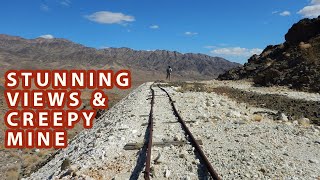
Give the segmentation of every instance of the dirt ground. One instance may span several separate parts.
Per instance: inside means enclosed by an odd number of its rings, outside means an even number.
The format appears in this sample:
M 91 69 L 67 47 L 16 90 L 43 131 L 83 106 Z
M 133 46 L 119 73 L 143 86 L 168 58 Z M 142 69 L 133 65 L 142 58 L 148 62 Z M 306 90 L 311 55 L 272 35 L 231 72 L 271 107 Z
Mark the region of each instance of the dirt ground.
M 244 103 L 257 107 L 266 108 L 281 112 L 286 114 L 289 118 L 289 120 L 293 120 L 305 117 L 310 119 L 312 123 L 320 125 L 320 101 L 310 101 L 298 99 L 294 99 L 287 97 L 283 95 L 269 94 L 260 94 L 258 93 L 245 91 L 229 87 L 211 87 L 203 83 L 189 83 L 179 82 L 177 83 L 170 83 L 169 86 L 181 86 L 181 91 L 206 92 L 214 92 L 218 94 L 226 96 L 237 101 L 237 102 Z

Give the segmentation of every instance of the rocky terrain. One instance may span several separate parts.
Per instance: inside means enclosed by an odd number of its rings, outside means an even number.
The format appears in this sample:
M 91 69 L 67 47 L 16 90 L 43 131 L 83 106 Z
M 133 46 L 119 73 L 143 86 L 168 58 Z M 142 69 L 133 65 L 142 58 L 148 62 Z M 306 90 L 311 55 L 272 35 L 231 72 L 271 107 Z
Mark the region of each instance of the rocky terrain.
M 231 87 L 236 85 L 225 81 L 210 81 L 201 83 L 180 83 L 162 84 L 172 97 L 179 112 L 184 120 L 189 122 L 187 125 L 196 138 L 203 141 L 202 148 L 217 172 L 224 179 L 320 179 L 320 126 L 314 124 L 306 117 L 291 117 L 287 114 L 274 109 L 267 103 L 265 107 L 256 106 L 232 96 L 228 93 L 220 93 L 216 88 Z M 146 83 L 136 89 L 107 112 L 103 116 L 96 120 L 93 128 L 83 131 L 70 141 L 68 148 L 59 151 L 56 156 L 26 179 L 143 179 L 145 149 L 129 150 L 124 150 L 126 143 L 143 143 L 145 138 L 150 107 L 150 91 L 149 86 L 153 83 Z M 157 162 L 152 164 L 154 179 L 200 179 L 201 162 L 195 158 L 187 145 L 180 148 L 173 146 L 153 149 L 152 161 Z M 173 123 L 167 123 L 176 120 L 168 108 L 168 101 L 164 95 L 159 89 L 155 89 L 156 94 L 154 110 L 155 116 L 155 124 L 154 139 L 158 141 L 169 140 L 173 141 L 185 138 L 180 134 L 181 127 Z M 270 93 L 294 100 L 304 99 L 309 103 L 319 103 L 320 95 L 316 93 L 302 93 L 287 89 L 274 87 L 270 88 L 257 88 L 243 82 L 243 86 L 236 87 L 246 92 L 254 92 L 258 95 Z
M 146 81 L 149 80 L 156 80 L 165 78 L 165 74 L 167 66 L 172 66 L 173 70 L 173 77 L 175 80 L 184 79 L 191 79 L 195 80 L 206 79 L 211 79 L 216 77 L 227 70 L 239 66 L 240 64 L 231 62 L 219 57 L 213 57 L 202 54 L 196 54 L 188 53 L 184 54 L 174 51 L 159 50 L 151 51 L 138 51 L 127 48 L 114 48 L 98 49 L 86 47 L 82 45 L 74 43 L 68 40 L 55 38 L 51 39 L 38 38 L 34 39 L 24 39 L 19 37 L 4 35 L 0 35 L 0 73 L 10 68 L 19 69 L 26 69 L 30 68 L 45 69 L 49 67 L 59 69 L 112 69 L 116 70 L 124 68 L 131 70 L 134 80 Z
M 271 85 L 284 85 L 296 89 L 318 92 L 320 91 L 320 15 L 318 18 L 310 19 L 302 19 L 291 27 L 285 37 L 285 42 L 278 45 L 271 45 L 265 48 L 261 54 L 252 56 L 244 66 L 233 69 L 219 76 L 219 79 L 224 80 L 252 79 L 256 85 L 270 86 Z
M 7 127 L 2 119 L 0 122 L 0 177 L 4 177 L 1 179 L 12 180 L 17 180 L 18 178 L 29 174 L 36 169 L 38 165 L 44 162 L 54 154 L 56 150 L 52 148 L 48 149 L 35 149 L 37 148 L 30 149 L 26 148 L 20 149 L 8 149 L 4 147 L 4 135 Z M 116 93 L 107 92 L 109 100 L 109 107 L 111 107 L 128 94 L 130 90 L 120 91 Z M 0 117 L 4 117 L 5 114 L 8 110 L 6 102 L 5 104 L 4 92 L 4 88 L 0 85 Z M 83 102 L 83 106 L 80 108 L 90 108 L 89 101 L 91 97 L 91 93 L 88 89 L 82 92 L 81 98 Z M 71 139 L 80 132 L 82 131 L 83 127 L 81 123 L 75 126 L 75 128 L 68 130 L 68 139 Z M 135 88 L 137 84 L 133 84 L 133 88 Z
M 194 79 L 211 79 L 231 68 L 238 66 L 239 64 L 230 62 L 222 58 L 209 56 L 201 54 L 181 53 L 162 50 L 148 51 L 138 51 L 127 48 L 114 48 L 98 49 L 86 47 L 68 40 L 55 38 L 51 39 L 40 38 L 30 39 L 0 34 L 0 117 L 4 117 L 5 112 L 8 110 L 4 102 L 3 91 L 4 73 L 10 69 L 109 69 L 118 70 L 123 68 L 130 69 L 132 73 L 132 89 L 120 91 L 117 89 L 108 90 L 109 104 L 110 108 L 117 102 L 126 96 L 130 91 L 146 81 L 151 81 L 165 78 L 165 72 L 168 65 L 173 67 L 173 80 Z M 6 179 L 15 179 L 29 174 L 54 153 L 55 149 L 15 149 L 9 150 L 4 148 L 3 143 L 6 126 L 2 120 L 0 123 L 0 176 Z M 82 126 L 78 126 L 68 131 L 68 137 L 72 138 L 82 130 Z M 81 97 L 85 104 L 90 100 L 90 91 L 84 90 Z

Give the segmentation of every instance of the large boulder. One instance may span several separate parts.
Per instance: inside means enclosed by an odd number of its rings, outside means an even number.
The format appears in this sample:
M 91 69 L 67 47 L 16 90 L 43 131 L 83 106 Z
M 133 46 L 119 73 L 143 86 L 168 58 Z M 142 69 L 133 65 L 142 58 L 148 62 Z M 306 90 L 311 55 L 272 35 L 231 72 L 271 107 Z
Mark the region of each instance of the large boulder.
M 320 15 L 318 18 L 310 19 L 303 19 L 298 22 L 291 27 L 288 32 L 285 36 L 285 39 L 288 43 L 297 44 L 301 42 L 306 42 L 310 40 L 311 38 L 316 36 L 320 34 Z

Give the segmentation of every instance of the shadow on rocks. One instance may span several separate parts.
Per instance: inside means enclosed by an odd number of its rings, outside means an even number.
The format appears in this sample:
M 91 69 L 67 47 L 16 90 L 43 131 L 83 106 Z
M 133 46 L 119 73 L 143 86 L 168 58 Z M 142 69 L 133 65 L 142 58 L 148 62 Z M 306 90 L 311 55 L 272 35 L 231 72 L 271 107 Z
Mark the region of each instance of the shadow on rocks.
M 136 165 L 130 177 L 130 180 L 136 180 L 138 179 L 140 174 L 145 166 L 146 159 L 147 153 L 147 147 L 149 138 L 149 134 L 150 122 L 145 132 L 144 145 L 141 149 L 139 153 L 138 159 L 137 160 Z

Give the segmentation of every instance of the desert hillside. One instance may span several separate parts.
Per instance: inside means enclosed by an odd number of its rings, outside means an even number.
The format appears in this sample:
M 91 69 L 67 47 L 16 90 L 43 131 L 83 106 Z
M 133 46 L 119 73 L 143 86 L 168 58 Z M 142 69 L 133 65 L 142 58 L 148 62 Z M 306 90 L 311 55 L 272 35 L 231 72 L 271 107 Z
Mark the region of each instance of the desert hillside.
M 244 66 L 233 69 L 219 76 L 219 79 L 226 80 L 252 79 L 258 85 L 268 86 L 275 85 L 284 85 L 292 88 L 316 92 L 320 92 L 320 15 L 318 18 L 310 19 L 302 19 L 291 27 L 285 37 L 285 42 L 278 45 L 271 45 L 265 48 L 261 54 L 252 56 Z
M 70 41 L 65 39 L 60 39 L 56 38 L 52 39 L 39 38 L 33 39 L 26 39 L 19 37 L 4 35 L 0 35 L 0 73 L 8 69 L 71 69 L 112 69 L 117 70 L 125 68 L 131 70 L 134 81 L 142 81 L 164 79 L 167 66 L 172 66 L 173 70 L 173 78 L 176 80 L 188 80 L 212 79 L 216 77 L 220 74 L 232 68 L 239 66 L 240 64 L 231 62 L 219 57 L 213 57 L 202 54 L 195 54 L 189 53 L 183 54 L 178 52 L 162 50 L 148 51 L 139 51 L 128 48 L 112 48 L 100 49 L 90 48 Z

